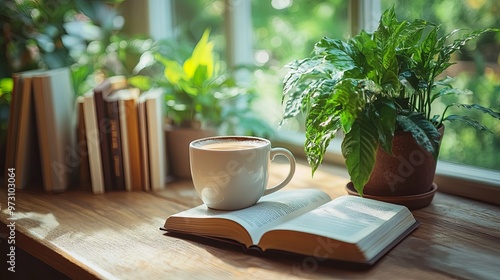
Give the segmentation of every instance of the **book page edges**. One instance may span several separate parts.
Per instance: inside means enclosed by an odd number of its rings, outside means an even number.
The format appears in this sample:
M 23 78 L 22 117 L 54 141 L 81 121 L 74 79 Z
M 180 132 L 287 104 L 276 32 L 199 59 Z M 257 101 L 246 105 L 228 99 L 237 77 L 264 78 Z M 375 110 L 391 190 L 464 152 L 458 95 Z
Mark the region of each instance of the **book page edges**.
M 286 249 L 264 248 L 259 245 L 253 245 L 247 246 L 244 242 L 238 241 L 234 239 L 209 235 L 193 234 L 189 232 L 180 231 L 169 229 L 165 226 L 160 228 L 160 230 L 166 231 L 170 234 L 182 238 L 190 238 L 195 237 L 210 240 L 214 240 L 225 244 L 238 245 L 243 249 L 257 251 L 265 255 L 268 254 L 274 254 L 301 257 L 307 256 L 315 259 L 318 263 L 322 262 L 331 261 L 342 263 L 360 265 L 373 266 L 383 257 L 387 254 L 420 225 L 420 221 L 416 221 L 411 226 L 396 238 L 387 246 L 372 258 L 361 260 L 349 260 L 341 258 L 325 258 L 325 256 L 317 256 L 295 252 Z
M 104 185 L 101 156 L 99 135 L 97 123 L 93 93 L 89 93 L 84 96 L 84 117 L 86 129 L 86 135 L 90 169 L 92 190 L 94 194 L 100 194 L 104 193 Z
M 163 93 L 160 91 L 152 90 L 150 95 L 146 95 L 145 106 L 148 135 L 149 157 L 150 178 L 151 190 L 160 190 L 164 188 L 166 183 L 166 167 L 165 146 L 163 126 L 163 114 L 162 107 Z
M 208 238 L 226 239 L 243 244 L 245 247 L 249 248 L 254 245 L 251 237 L 248 231 L 240 224 L 232 220 L 224 218 L 193 218 L 170 216 L 166 221 L 163 229 L 169 232 L 186 234 Z M 191 226 L 196 221 L 197 228 L 193 229 Z

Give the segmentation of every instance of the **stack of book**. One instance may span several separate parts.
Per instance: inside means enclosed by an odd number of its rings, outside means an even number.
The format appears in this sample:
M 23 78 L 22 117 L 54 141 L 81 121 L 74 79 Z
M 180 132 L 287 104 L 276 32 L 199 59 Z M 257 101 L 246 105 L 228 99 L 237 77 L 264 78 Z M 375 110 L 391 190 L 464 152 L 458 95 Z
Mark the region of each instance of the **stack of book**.
M 10 106 L 5 165 L 5 172 L 16 175 L 15 185 L 17 189 L 42 188 L 48 192 L 61 192 L 72 186 L 78 186 L 82 189 L 87 189 L 97 194 L 113 190 L 159 190 L 165 187 L 167 166 L 163 124 L 163 93 L 161 89 L 155 89 L 140 93 L 138 89 L 129 88 L 124 77 L 109 78 L 85 95 L 76 98 L 69 68 L 61 68 L 50 70 L 34 70 L 13 74 L 14 87 Z
M 152 89 L 141 94 L 137 88 L 128 88 L 125 78 L 115 77 L 106 80 L 89 92 L 77 99 L 78 109 L 78 145 L 86 147 L 86 153 L 87 157 L 83 158 L 80 170 L 80 183 L 84 183 L 88 177 L 93 192 L 97 194 L 117 190 L 139 191 L 144 190 L 158 190 L 163 189 L 166 183 L 166 173 L 167 167 L 163 123 L 163 111 L 164 105 L 162 89 Z
M 59 192 L 65 190 L 70 184 L 79 164 L 79 157 L 75 147 L 74 119 L 75 113 L 74 100 L 75 96 L 72 84 L 69 68 L 61 68 L 50 70 L 35 70 L 13 74 L 14 87 L 10 106 L 9 123 L 7 134 L 6 172 L 16 173 L 15 187 L 19 189 L 42 186 L 47 192 Z

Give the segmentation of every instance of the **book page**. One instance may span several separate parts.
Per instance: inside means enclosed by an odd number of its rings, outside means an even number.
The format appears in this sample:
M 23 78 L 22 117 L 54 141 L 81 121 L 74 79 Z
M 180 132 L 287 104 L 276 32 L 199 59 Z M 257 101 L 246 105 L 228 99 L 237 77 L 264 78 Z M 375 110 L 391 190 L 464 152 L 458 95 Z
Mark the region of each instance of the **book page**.
M 402 211 L 408 211 L 404 206 L 396 205 L 358 197 L 345 195 L 336 199 L 295 219 L 279 225 L 271 230 L 289 230 L 309 233 L 330 238 L 349 243 L 357 243 L 364 237 L 371 233 L 397 214 Z
M 218 218 L 232 220 L 242 225 L 248 232 L 251 237 L 253 244 L 257 244 L 263 234 L 269 229 L 279 224 L 292 219 L 317 207 L 326 203 L 331 200 L 327 193 L 315 189 L 306 189 L 302 190 L 281 190 L 263 197 L 254 206 L 234 211 L 222 211 L 210 209 L 204 204 L 172 216 L 195 218 Z

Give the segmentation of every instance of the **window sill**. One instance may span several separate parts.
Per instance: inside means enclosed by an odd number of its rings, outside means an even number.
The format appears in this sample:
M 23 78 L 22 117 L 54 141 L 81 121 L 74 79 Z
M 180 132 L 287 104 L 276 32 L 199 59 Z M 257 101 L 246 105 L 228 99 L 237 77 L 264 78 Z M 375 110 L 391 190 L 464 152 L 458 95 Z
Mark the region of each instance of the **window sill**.
M 500 205 L 500 172 L 489 170 L 442 161 L 439 161 L 436 169 L 435 181 L 438 186 L 438 191 L 489 203 L 496 205 Z M 279 146 L 287 148 L 298 158 L 305 158 L 303 146 L 306 136 L 302 133 L 286 131 L 279 131 L 273 140 L 273 144 Z M 345 167 L 344 159 L 341 153 L 340 145 L 341 139 L 333 139 L 328 148 L 324 158 L 324 163 Z

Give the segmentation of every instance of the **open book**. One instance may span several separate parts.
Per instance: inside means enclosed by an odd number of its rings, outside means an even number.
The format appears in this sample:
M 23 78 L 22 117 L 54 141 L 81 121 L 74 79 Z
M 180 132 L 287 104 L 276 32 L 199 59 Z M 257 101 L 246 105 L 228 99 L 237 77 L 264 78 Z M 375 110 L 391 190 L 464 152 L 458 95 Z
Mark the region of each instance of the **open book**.
M 178 213 L 167 218 L 163 229 L 175 233 L 181 233 L 234 241 L 243 244 L 248 248 L 258 248 L 262 251 L 271 250 L 283 251 L 316 257 L 320 259 L 330 259 L 358 263 L 373 264 L 419 225 L 407 207 L 353 196 L 342 196 L 333 200 L 324 192 L 314 189 L 304 189 L 302 190 L 282 190 L 263 197 L 252 207 L 234 211 L 223 211 L 213 210 L 203 205 Z

